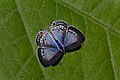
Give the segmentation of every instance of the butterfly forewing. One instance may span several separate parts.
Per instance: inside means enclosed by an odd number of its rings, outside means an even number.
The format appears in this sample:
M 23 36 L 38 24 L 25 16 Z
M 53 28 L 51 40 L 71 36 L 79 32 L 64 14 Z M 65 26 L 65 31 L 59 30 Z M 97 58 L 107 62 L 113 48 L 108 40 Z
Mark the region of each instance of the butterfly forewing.
M 54 48 L 38 48 L 38 57 L 41 63 L 44 67 L 47 67 L 52 65 L 61 57 L 61 53 L 58 49 Z
M 65 50 L 68 51 L 66 50 L 71 50 L 76 48 L 80 46 L 84 41 L 85 40 L 84 36 L 79 30 L 72 26 L 69 26 L 66 32 L 66 35 L 64 41 Z

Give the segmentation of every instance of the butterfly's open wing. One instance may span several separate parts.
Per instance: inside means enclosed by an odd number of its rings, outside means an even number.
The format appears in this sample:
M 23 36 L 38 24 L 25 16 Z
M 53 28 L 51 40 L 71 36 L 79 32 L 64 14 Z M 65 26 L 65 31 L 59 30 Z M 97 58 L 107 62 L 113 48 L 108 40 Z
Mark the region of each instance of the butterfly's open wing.
M 59 61 L 59 58 L 60 60 L 63 54 L 57 49 L 55 48 L 38 48 L 38 57 L 41 63 L 44 67 L 52 66 L 53 65 L 58 61 Z
M 78 47 L 85 41 L 85 37 L 84 36 L 79 30 L 72 26 L 69 26 L 66 32 L 66 35 L 64 41 L 65 50 L 67 51 L 72 50 Z
M 39 31 L 36 38 L 36 44 L 37 44 L 39 48 L 38 49 L 38 57 L 41 63 L 44 67 L 47 67 L 52 65 L 58 61 L 62 54 L 61 49 L 60 49 L 58 44 L 57 44 L 55 40 L 49 32 L 45 30 L 41 30 L 43 31 Z
M 59 50 L 59 47 L 50 33 L 46 30 L 42 30 L 40 31 L 39 31 L 36 37 L 36 44 L 40 47 L 49 47 L 58 48 Z
M 53 21 L 50 27 L 50 29 L 53 35 L 51 36 L 54 36 L 61 44 L 64 49 L 64 50 L 69 51 L 74 49 L 78 47 L 84 42 L 85 38 L 83 34 L 77 29 L 72 26 L 67 27 L 67 23 L 63 21 L 59 20 L 55 20 L 57 21 Z
M 67 26 L 66 22 L 60 20 L 56 20 L 55 22 L 54 20 L 50 26 L 50 29 L 53 35 L 61 44 L 62 45 L 63 44 L 66 32 Z

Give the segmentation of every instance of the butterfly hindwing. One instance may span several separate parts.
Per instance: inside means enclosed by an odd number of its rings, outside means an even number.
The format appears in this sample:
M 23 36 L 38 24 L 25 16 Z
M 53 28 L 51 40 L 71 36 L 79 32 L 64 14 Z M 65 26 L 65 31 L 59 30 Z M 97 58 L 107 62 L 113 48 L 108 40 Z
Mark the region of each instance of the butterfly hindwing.
M 66 22 L 60 20 L 56 20 L 55 22 L 54 20 L 50 26 L 50 29 L 54 37 L 62 44 L 63 44 L 64 40 L 67 27 L 67 26 Z
M 36 38 L 36 44 L 40 47 L 50 47 L 59 48 L 57 44 L 51 34 L 46 30 L 41 30 L 43 31 L 39 31 Z
M 69 26 L 66 32 L 66 35 L 64 41 L 65 50 L 68 51 L 74 49 L 78 47 L 84 42 L 85 38 L 83 34 L 76 28 L 72 26 Z

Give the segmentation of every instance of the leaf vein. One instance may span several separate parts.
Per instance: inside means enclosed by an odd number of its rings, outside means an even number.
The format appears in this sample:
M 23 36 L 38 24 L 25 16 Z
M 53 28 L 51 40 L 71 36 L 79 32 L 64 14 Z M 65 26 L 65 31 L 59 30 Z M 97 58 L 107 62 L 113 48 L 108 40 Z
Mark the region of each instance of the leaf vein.
M 115 32 L 115 33 L 120 34 L 120 32 L 117 30 L 116 30 L 109 25 L 101 21 L 90 14 L 85 11 L 81 10 L 78 9 L 73 6 L 72 5 L 60 0 L 61 1 L 55 0 L 57 2 L 67 8 L 75 12 L 76 13 L 85 17 L 97 24 L 102 26 L 103 28 L 107 28 L 106 27 L 110 29 Z
M 91 12 L 93 12 L 99 5 L 99 4 L 103 1 L 101 0 L 92 8 Z
M 117 73 L 115 72 L 117 72 L 116 68 L 115 64 L 116 66 L 114 56 L 112 52 L 111 44 L 110 43 L 110 39 L 109 35 L 108 28 L 105 28 L 107 39 L 108 45 L 110 56 L 111 63 L 114 74 L 115 80 L 118 80 Z
M 1 21 L 1 24 L 0 29 L 1 29 L 7 20 L 18 10 L 15 9 L 7 15 L 6 16 L 3 21 L 2 23 Z
M 37 53 L 36 52 L 36 51 L 33 45 L 32 46 L 32 41 L 29 34 L 29 30 L 27 28 L 28 25 L 26 24 L 22 14 L 22 11 L 20 9 L 19 4 L 20 6 L 19 0 L 15 0 L 15 2 L 17 6 L 18 10 L 17 10 L 20 16 L 26 31 L 26 33 L 29 39 L 29 41 L 32 47 L 33 51 L 33 53 Z M 35 54 L 32 54 L 31 57 L 30 57 L 26 60 L 25 65 L 24 63 L 19 72 L 22 72 L 20 71 L 23 70 L 28 62 L 29 62 L 34 55 Z M 42 71 L 45 78 L 46 76 L 44 72 L 43 68 L 40 67 L 40 68 Z M 17 74 L 19 75 L 20 73 Z

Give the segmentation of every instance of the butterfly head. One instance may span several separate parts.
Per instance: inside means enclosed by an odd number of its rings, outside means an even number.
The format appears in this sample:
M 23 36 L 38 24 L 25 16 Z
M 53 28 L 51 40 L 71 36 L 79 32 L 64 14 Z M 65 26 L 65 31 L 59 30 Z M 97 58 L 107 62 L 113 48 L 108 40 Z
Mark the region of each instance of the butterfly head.
M 62 28 L 60 29 L 67 28 L 67 23 L 61 20 L 55 20 L 57 21 L 53 21 L 50 26 L 50 29 L 54 30 L 58 29 Z

